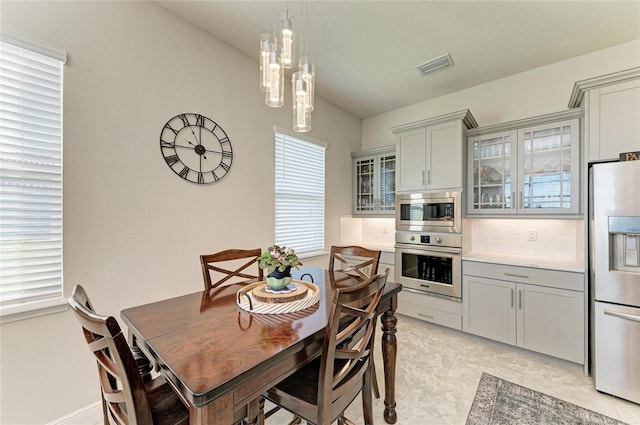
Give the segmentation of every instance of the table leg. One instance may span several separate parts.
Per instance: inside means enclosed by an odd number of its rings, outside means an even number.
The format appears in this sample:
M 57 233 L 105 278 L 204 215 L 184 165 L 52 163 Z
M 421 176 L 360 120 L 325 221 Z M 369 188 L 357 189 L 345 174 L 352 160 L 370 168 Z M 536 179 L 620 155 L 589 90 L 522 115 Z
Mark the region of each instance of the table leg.
M 397 352 L 397 340 L 395 335 L 397 331 L 397 318 L 395 314 L 397 303 L 397 296 L 393 296 L 391 300 L 389 309 L 383 313 L 381 319 L 383 335 L 382 336 L 382 350 L 384 366 L 385 389 L 384 410 L 384 421 L 390 424 L 395 424 L 397 420 L 395 393 L 396 358 Z
M 234 419 L 233 408 L 233 395 L 231 392 L 222 396 L 201 408 L 197 408 L 193 406 L 189 406 L 189 421 L 190 425 L 199 425 L 218 424 L 225 425 L 232 424 Z

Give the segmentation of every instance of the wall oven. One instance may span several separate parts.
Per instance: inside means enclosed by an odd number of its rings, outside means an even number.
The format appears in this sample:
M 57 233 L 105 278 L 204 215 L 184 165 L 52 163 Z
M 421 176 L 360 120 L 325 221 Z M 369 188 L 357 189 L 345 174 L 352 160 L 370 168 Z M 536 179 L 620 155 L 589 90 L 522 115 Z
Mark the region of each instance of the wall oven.
M 396 196 L 396 231 L 414 231 L 448 233 L 461 233 L 461 224 L 462 208 L 460 202 L 461 199 L 460 192 L 442 192 L 438 193 L 400 194 Z
M 396 231 L 396 240 L 395 281 L 402 284 L 403 288 L 410 292 L 415 291 L 449 297 L 459 302 L 462 296 L 461 283 L 461 256 L 462 238 L 461 234 Z

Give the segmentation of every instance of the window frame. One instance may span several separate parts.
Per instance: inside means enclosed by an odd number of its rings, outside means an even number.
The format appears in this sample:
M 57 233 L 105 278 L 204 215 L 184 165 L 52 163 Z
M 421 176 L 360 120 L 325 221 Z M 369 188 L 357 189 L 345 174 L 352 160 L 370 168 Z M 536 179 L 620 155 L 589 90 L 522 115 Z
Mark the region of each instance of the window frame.
M 60 66 L 58 75 L 60 87 L 59 96 L 55 101 L 59 101 L 59 115 L 55 115 L 59 120 L 59 136 L 60 162 L 59 179 L 60 193 L 59 197 L 60 203 L 60 215 L 59 219 L 60 227 L 60 264 L 59 291 L 56 295 L 41 299 L 28 300 L 0 306 L 0 324 L 8 323 L 29 318 L 65 311 L 68 307 L 63 280 L 63 233 L 62 229 L 63 221 L 63 163 L 63 131 L 64 123 L 63 119 L 64 81 L 64 67 L 67 57 L 66 51 L 50 46 L 4 30 L 0 30 L 0 41 L 39 55 L 45 56 L 58 62 Z
M 274 240 L 276 244 L 285 245 L 294 249 L 300 258 L 308 258 L 322 256 L 327 254 L 326 247 L 326 151 L 328 147 L 326 143 L 307 136 L 302 136 L 298 133 L 294 133 L 288 130 L 274 126 L 274 161 L 275 159 L 274 169 Z M 287 241 L 279 240 L 278 231 L 278 196 L 279 192 L 278 185 L 279 162 L 278 155 L 278 138 L 298 141 L 321 148 L 322 156 L 322 203 L 322 226 L 321 237 L 316 238 L 322 241 L 321 245 L 316 246 L 311 249 L 301 249 L 297 246 L 289 244 Z M 293 196 L 288 192 L 284 192 L 284 195 Z M 315 194 L 314 198 L 321 195 Z M 297 196 L 305 196 L 298 193 Z

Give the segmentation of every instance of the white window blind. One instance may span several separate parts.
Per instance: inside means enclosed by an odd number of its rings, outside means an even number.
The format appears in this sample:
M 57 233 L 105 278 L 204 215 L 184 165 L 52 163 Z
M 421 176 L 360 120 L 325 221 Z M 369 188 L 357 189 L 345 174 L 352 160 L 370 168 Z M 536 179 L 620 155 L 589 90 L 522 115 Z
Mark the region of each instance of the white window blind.
M 277 131 L 275 139 L 275 238 L 276 244 L 294 248 L 299 255 L 316 253 L 324 250 L 324 200 L 325 178 L 325 147 Z
M 0 43 L 0 311 L 5 312 L 15 307 L 29 307 L 34 301 L 62 299 L 62 97 L 63 67 L 67 53 L 2 31 Z

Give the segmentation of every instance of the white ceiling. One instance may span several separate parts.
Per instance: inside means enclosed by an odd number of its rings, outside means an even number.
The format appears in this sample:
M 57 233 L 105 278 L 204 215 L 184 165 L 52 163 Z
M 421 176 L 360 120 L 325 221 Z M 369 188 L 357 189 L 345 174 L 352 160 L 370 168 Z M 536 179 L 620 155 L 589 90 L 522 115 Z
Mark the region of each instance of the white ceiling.
M 640 38 L 640 1 L 303 1 L 158 1 L 167 9 L 257 60 L 259 35 L 268 27 L 273 31 L 273 23 L 286 8 L 293 17 L 294 35 L 303 38 L 308 27 L 308 53 L 316 63 L 316 93 L 361 118 L 378 114 L 576 56 Z M 455 66 L 423 77 L 415 70 L 415 66 L 448 52 L 451 56 Z M 299 54 L 300 43 L 294 49 Z

